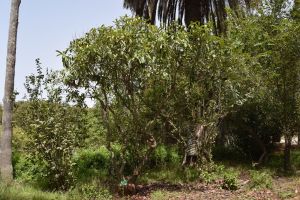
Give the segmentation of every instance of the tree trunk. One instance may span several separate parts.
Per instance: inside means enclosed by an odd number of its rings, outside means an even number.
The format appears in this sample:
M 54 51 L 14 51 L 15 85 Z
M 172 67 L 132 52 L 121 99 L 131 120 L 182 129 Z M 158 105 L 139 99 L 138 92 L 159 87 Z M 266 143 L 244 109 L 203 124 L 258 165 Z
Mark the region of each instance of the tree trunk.
M 12 119 L 13 103 L 14 99 L 13 95 L 14 89 L 15 64 L 16 58 L 17 31 L 18 27 L 19 7 L 21 3 L 21 0 L 12 0 L 11 3 L 10 21 L 9 28 L 8 42 L 7 51 L 6 70 L 5 85 L 3 103 L 3 115 L 2 119 L 3 131 L 1 138 L 0 145 L 0 170 L 1 178 L 5 183 L 9 183 L 13 180 L 12 157 Z
M 284 171 L 287 172 L 291 170 L 291 160 L 290 156 L 291 146 L 291 137 L 289 136 L 285 136 L 285 141 L 284 156 Z

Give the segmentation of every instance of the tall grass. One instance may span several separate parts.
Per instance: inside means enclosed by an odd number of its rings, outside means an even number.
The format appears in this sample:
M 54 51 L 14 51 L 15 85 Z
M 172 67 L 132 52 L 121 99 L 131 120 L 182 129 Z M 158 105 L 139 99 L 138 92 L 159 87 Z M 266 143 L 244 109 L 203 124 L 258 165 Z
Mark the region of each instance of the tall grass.
M 50 192 L 46 192 L 39 190 L 36 189 L 30 186 L 24 186 L 20 184 L 16 183 L 13 184 L 9 186 L 1 185 L 0 186 L 0 200 L 67 200 L 67 196 L 65 194 L 59 193 Z

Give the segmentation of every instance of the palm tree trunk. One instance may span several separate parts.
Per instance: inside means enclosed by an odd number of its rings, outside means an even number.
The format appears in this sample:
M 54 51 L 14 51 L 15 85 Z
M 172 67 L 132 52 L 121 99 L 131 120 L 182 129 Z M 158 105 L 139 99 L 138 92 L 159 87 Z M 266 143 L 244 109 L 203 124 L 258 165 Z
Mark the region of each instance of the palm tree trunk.
M 19 7 L 21 3 L 21 0 L 11 0 L 11 6 L 10 19 L 8 40 L 7 53 L 5 85 L 3 103 L 3 118 L 2 116 L 3 132 L 1 137 L 0 146 L 0 170 L 1 178 L 5 183 L 9 183 L 13 180 L 12 157 L 12 121 L 13 103 L 14 99 L 13 95 L 14 89 L 15 64 L 16 58 L 16 51 L 17 35 L 19 12 Z

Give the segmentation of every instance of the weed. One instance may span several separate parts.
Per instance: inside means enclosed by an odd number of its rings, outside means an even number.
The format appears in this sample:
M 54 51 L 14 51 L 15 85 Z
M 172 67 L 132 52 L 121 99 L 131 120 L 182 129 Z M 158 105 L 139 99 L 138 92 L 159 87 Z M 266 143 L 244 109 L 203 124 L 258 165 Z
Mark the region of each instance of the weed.
M 236 172 L 232 171 L 227 171 L 224 175 L 224 179 L 223 181 L 222 188 L 228 190 L 237 190 L 238 188 L 238 184 L 237 180 L 238 174 Z
M 269 172 L 263 171 L 252 171 L 254 170 L 250 171 L 251 180 L 250 185 L 251 188 L 266 188 L 271 189 L 273 185 L 272 178 L 272 177 Z

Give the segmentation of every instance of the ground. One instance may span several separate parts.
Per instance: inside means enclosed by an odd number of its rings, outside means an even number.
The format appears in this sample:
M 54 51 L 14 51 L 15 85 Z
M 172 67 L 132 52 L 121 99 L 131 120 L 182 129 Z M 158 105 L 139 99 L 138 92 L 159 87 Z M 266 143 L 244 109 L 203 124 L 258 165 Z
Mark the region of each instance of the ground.
M 168 200 L 166 199 L 175 200 L 224 200 L 228 199 L 229 200 L 233 199 L 240 200 L 238 199 L 247 200 L 261 200 L 265 199 L 276 200 L 287 199 L 296 200 L 300 199 L 300 176 L 286 177 L 274 177 L 272 181 L 272 188 L 251 188 L 250 183 L 249 177 L 245 176 L 241 176 L 238 181 L 239 189 L 233 191 L 222 189 L 223 180 L 217 180 L 212 183 L 207 184 L 199 182 L 195 182 L 191 184 L 169 184 L 155 183 L 143 186 L 143 188 L 135 195 L 126 198 L 128 199 L 137 200 Z

